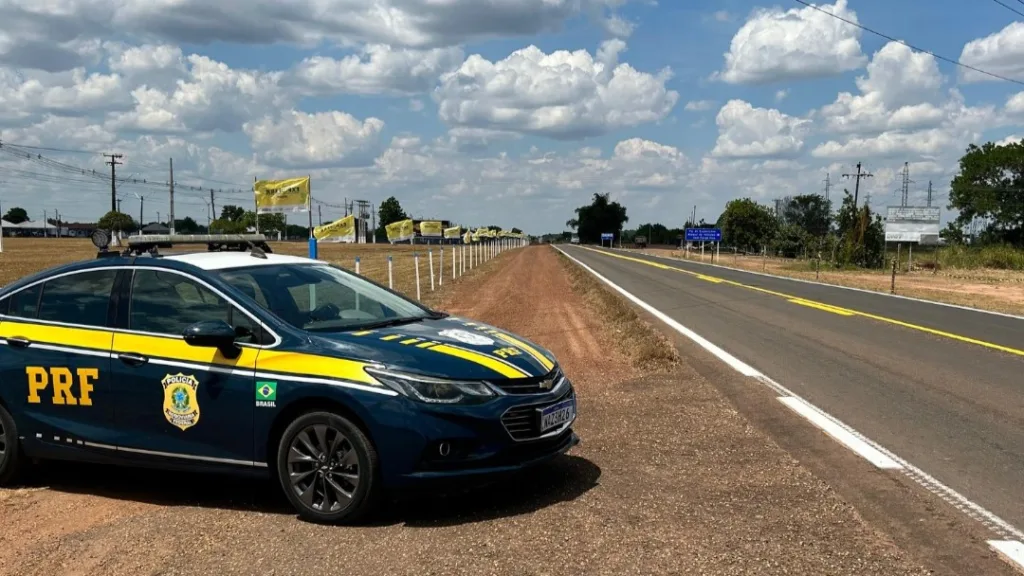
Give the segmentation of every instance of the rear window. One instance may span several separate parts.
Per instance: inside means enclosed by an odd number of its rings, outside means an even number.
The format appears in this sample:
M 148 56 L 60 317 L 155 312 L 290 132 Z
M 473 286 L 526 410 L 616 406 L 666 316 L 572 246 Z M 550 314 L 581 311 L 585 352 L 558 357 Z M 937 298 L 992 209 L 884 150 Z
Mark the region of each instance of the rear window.
M 39 301 L 38 319 L 87 326 L 103 327 L 107 325 L 110 298 L 117 272 L 116 270 L 99 270 L 72 274 L 47 281 L 43 286 L 42 296 Z
M 32 319 L 37 317 L 39 297 L 42 285 L 37 284 L 33 286 L 22 290 L 14 294 L 9 297 L 9 309 L 7 314 L 12 317 Z

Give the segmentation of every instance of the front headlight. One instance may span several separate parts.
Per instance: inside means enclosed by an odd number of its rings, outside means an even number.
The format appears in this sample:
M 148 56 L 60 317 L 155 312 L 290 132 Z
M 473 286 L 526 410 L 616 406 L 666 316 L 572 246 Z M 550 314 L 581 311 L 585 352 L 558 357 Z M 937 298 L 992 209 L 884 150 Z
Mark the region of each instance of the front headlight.
M 478 404 L 486 402 L 497 395 L 486 383 L 477 381 L 467 381 L 447 380 L 370 368 L 365 369 L 374 378 L 383 384 L 408 397 L 425 403 L 436 404 Z

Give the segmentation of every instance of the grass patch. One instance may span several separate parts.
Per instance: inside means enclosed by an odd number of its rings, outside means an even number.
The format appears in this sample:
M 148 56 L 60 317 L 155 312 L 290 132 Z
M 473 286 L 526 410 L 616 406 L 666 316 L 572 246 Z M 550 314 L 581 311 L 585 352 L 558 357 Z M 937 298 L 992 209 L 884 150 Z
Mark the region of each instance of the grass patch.
M 630 360 L 633 367 L 646 372 L 659 372 L 672 370 L 680 361 L 678 351 L 664 335 L 639 316 L 628 302 L 609 290 L 590 273 L 578 266 L 564 255 L 559 253 L 561 263 L 569 278 L 572 289 L 586 306 L 598 315 L 604 321 L 623 352 Z

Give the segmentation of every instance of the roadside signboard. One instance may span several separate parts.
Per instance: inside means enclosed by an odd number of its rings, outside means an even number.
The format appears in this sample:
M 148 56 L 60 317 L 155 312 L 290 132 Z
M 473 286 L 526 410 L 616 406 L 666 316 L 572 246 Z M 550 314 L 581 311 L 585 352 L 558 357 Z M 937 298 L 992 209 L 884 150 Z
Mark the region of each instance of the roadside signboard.
M 610 241 L 614 239 L 614 234 L 612 233 L 602 233 L 601 235 L 601 239 L 602 241 L 606 240 Z
M 885 241 L 890 242 L 908 242 L 926 244 L 934 244 L 938 242 L 941 210 L 937 207 L 889 206 L 887 210 L 885 225 Z
M 720 242 L 722 237 L 721 229 L 713 228 L 687 228 L 685 231 L 685 240 L 688 242 Z

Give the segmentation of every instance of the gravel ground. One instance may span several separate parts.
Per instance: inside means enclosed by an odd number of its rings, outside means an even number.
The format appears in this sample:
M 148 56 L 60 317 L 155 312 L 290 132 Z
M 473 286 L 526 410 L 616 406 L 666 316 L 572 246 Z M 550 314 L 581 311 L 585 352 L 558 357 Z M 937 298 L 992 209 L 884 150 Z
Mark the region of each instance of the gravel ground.
M 569 274 L 559 256 L 548 247 L 535 247 L 507 253 L 492 263 L 490 273 L 464 278 L 445 298 L 442 308 L 511 329 L 553 350 L 577 386 L 581 404 L 577 429 L 584 442 L 565 457 L 525 477 L 479 492 L 400 499 L 372 526 L 352 528 L 322 527 L 299 522 L 268 483 L 192 475 L 61 466 L 42 469 L 35 487 L 0 492 L 0 574 L 22 575 L 89 574 L 345 574 L 479 574 L 524 575 L 603 574 L 928 574 L 920 565 L 863 522 L 854 510 L 734 411 L 716 389 L 678 358 L 669 370 L 643 374 L 627 350 L 616 346 L 618 327 L 606 321 L 595 286 Z

